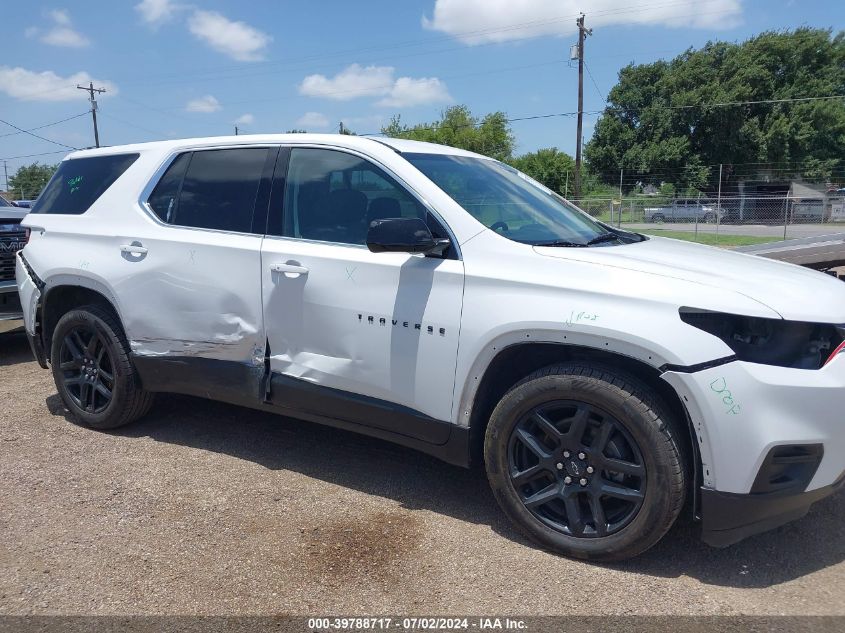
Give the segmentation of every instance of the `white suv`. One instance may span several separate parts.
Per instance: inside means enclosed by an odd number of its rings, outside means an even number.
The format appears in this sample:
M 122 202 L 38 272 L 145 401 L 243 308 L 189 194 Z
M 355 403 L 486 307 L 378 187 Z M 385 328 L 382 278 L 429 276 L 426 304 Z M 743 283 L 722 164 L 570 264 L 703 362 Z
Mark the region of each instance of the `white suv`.
M 75 152 L 64 161 L 24 222 L 32 236 L 17 260 L 17 278 L 29 338 L 40 365 L 51 368 L 59 394 L 72 414 L 94 429 L 116 428 L 146 414 L 156 391 L 185 393 L 267 410 L 395 441 L 463 466 L 482 459 L 494 493 L 506 514 L 539 545 L 577 557 L 610 560 L 636 555 L 660 540 L 685 507 L 703 522 L 704 541 L 722 546 L 800 516 L 816 501 L 842 485 L 845 464 L 845 285 L 830 276 L 778 262 L 624 231 L 597 222 L 530 178 L 492 159 L 452 148 L 401 140 L 298 134 L 180 140 Z

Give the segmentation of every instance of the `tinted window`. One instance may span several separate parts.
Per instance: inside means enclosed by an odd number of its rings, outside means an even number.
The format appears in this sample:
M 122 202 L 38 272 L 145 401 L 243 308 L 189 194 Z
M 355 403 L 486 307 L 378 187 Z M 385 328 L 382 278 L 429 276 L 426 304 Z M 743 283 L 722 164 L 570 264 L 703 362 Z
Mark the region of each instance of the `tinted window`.
M 178 156 L 169 167 L 155 188 L 148 201 L 151 208 L 162 221 L 172 223 L 175 217 L 179 193 L 186 170 L 191 157 L 190 152 Z
M 293 148 L 291 153 L 286 184 L 285 204 L 286 208 L 284 235 L 294 237 L 348 244 L 365 244 L 368 226 L 373 220 L 397 217 L 426 217 L 425 209 L 418 201 L 384 171 L 370 162 L 354 155 L 332 150 Z
M 0 197 L 0 207 L 10 207 L 13 206 L 4 199 L 5 198 Z
M 171 209 L 172 223 L 183 226 L 243 232 L 251 232 L 254 206 L 268 152 L 267 148 L 247 148 L 201 151 L 194 152 L 187 167 L 175 211 Z M 162 198 L 157 203 L 159 210 L 163 208 L 165 196 L 162 190 Z
M 33 206 L 31 213 L 62 214 L 82 214 L 117 180 L 140 155 L 136 153 L 72 159 L 63 161 Z

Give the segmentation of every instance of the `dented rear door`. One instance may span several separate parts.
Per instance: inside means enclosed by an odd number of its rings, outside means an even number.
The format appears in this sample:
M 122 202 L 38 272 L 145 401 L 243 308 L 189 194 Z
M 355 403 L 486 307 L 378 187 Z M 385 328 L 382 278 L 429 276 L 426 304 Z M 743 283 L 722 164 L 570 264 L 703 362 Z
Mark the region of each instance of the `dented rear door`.
M 269 177 L 263 182 L 264 170 L 271 169 L 278 148 L 249 148 L 198 150 L 176 156 L 146 202 L 151 217 L 146 226 L 133 226 L 132 233 L 117 239 L 115 287 L 121 300 L 126 330 L 134 356 L 149 359 L 182 359 L 186 371 L 195 368 L 226 371 L 226 364 L 245 364 L 260 370 L 246 373 L 260 380 L 264 351 L 261 290 L 259 271 L 264 218 L 254 226 L 254 212 L 269 186 Z M 243 385 L 255 399 L 258 395 L 256 385 Z M 191 378 L 194 382 L 204 379 L 199 375 Z M 220 361 L 210 366 L 206 360 Z

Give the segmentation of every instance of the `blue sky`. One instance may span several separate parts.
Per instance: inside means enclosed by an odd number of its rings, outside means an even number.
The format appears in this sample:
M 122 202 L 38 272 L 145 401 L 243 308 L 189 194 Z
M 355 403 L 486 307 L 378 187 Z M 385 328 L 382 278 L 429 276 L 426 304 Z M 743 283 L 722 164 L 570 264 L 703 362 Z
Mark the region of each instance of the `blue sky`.
M 622 65 L 671 57 L 714 38 L 738 42 L 762 31 L 800 26 L 845 28 L 841 0 L 556 0 L 313 0 L 309 1 L 152 0 L 49 2 L 33 1 L 4 3 L 4 53 L 0 59 L 0 118 L 26 130 L 86 112 L 88 95 L 74 86 L 90 79 L 108 90 L 100 99 L 100 142 L 111 145 L 160 139 L 232 133 L 237 121 L 243 133 L 282 132 L 295 127 L 315 132 L 335 131 L 340 120 L 359 133 L 376 132 L 396 113 L 407 123 L 431 121 L 449 104 L 465 103 L 478 115 L 501 109 L 512 118 L 575 111 L 578 67 L 568 62 L 569 47 L 576 40 L 574 19 L 582 9 L 594 31 L 585 48 L 590 74 L 585 79 L 585 110 L 599 110 Z M 554 117 L 513 123 L 518 153 L 551 146 L 574 152 L 575 123 L 573 117 Z M 22 163 L 59 161 L 63 148 L 0 125 L 0 159 L 59 150 L 51 155 L 8 160 L 10 174 Z M 68 146 L 82 147 L 94 144 L 90 116 L 82 116 L 34 132 Z M 596 116 L 585 117 L 585 136 L 590 136 Z

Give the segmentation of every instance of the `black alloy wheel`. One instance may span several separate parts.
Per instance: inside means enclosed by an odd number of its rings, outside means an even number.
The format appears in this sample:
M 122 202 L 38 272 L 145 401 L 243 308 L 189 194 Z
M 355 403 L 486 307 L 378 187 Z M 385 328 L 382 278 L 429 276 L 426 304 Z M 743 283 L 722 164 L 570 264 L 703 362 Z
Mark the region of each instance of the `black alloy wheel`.
M 686 497 L 688 467 L 683 446 L 684 428 L 652 387 L 619 368 L 596 362 L 572 360 L 539 369 L 519 381 L 503 395 L 491 414 L 483 437 L 485 466 L 492 491 L 503 511 L 524 534 L 548 550 L 583 559 L 616 561 L 636 556 L 656 544 L 676 521 Z
M 112 400 L 115 382 L 114 373 L 114 362 L 105 340 L 93 326 L 79 325 L 67 332 L 61 342 L 59 365 L 64 386 L 73 403 L 85 412 L 94 414 L 103 412 Z
M 646 469 L 640 448 L 621 423 L 605 411 L 586 403 L 568 400 L 547 402 L 535 407 L 517 423 L 512 432 L 508 449 L 510 479 L 525 506 L 531 514 L 551 528 L 567 535 L 583 538 L 606 537 L 619 531 L 630 523 L 642 506 L 646 490 Z
M 151 407 L 154 395 L 144 389 L 139 375 L 131 359 L 129 345 L 119 319 L 113 309 L 100 305 L 86 305 L 68 311 L 60 317 L 52 331 L 50 361 L 56 388 L 65 406 L 78 421 L 92 428 L 104 430 L 120 427 L 145 415 Z

